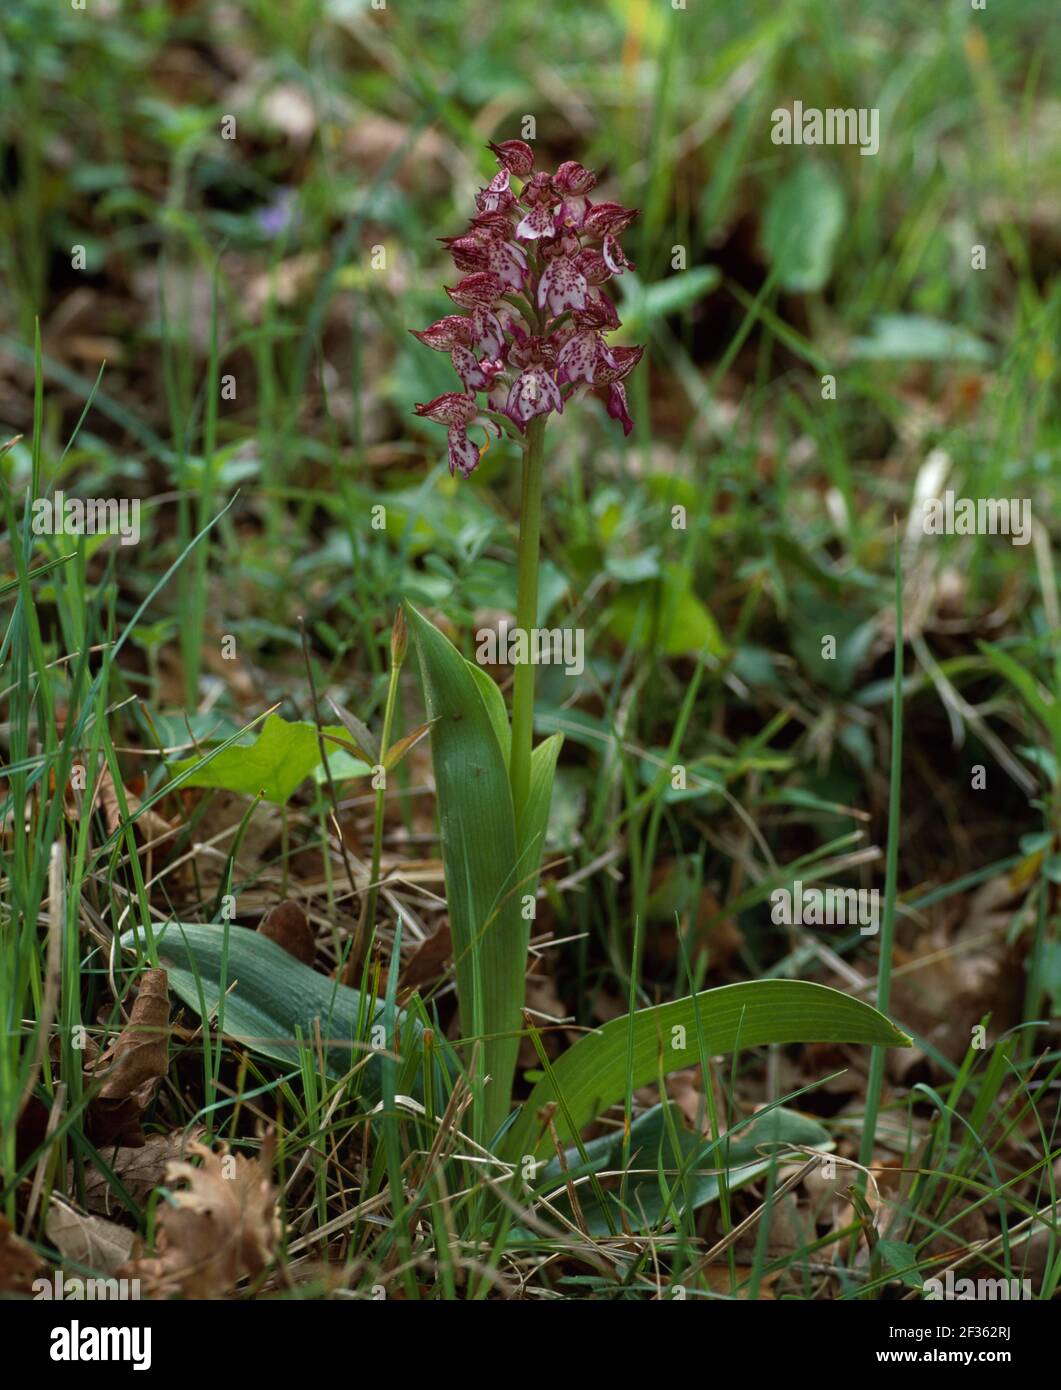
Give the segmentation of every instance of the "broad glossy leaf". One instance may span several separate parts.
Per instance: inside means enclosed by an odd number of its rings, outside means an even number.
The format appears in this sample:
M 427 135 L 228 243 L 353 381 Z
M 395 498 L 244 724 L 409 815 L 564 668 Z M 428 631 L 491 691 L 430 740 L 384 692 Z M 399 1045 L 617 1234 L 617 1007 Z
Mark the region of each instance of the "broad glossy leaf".
M 370 1025 L 382 1018 L 383 1006 L 378 1001 L 371 1019 L 359 993 L 307 967 L 267 937 L 243 927 L 170 922 L 154 930 L 160 961 L 167 969 L 170 987 L 192 1011 L 215 1016 L 224 991 L 222 1032 L 265 1057 L 291 1068 L 297 1065 L 300 1046 L 313 1045 L 319 1027 L 326 1068 L 332 1077 L 343 1077 L 372 1050 L 357 1038 L 367 1038 Z M 364 1068 L 363 1091 L 374 1099 L 380 1094 L 379 1057 L 372 1056 Z M 418 1049 L 421 1030 L 414 1020 L 401 1020 L 403 1055 Z M 122 947 L 135 948 L 139 934 L 134 928 L 121 936 Z
M 351 779 L 370 776 L 374 770 L 372 766 L 352 754 L 345 747 L 338 747 L 326 736 L 327 771 L 323 760 L 318 764 L 312 775 L 315 782 L 319 785 L 327 785 L 329 776 L 336 785 Z
M 702 651 L 722 657 L 728 650 L 712 614 L 689 587 L 689 576 L 681 569 L 671 569 L 666 573 L 661 592 L 657 597 L 658 584 L 654 581 L 624 587 L 609 611 L 607 630 L 620 641 L 630 642 L 636 634 L 642 647 L 647 647 L 654 639 L 660 651 L 666 656 L 699 655 Z M 654 631 L 655 607 L 658 602 L 658 628 Z
M 567 1195 L 559 1190 L 566 1180 L 575 1183 L 579 1206 L 589 1234 L 600 1236 L 624 1229 L 624 1220 L 634 1232 L 655 1227 L 664 1215 L 672 1222 L 687 1208 L 696 1209 L 719 1198 L 719 1169 L 725 1169 L 730 1192 L 750 1183 L 770 1166 L 770 1154 L 781 1149 L 804 1147 L 826 1152 L 834 1147 L 828 1131 L 816 1121 L 780 1106 L 737 1126 L 716 1141 L 691 1132 L 679 1107 L 670 1101 L 666 1107 L 657 1104 L 631 1124 L 624 1206 L 620 1204 L 618 1186 L 603 1178 L 604 1205 L 599 1202 L 591 1184 L 579 1180 L 589 1173 L 608 1174 L 624 1170 L 624 1144 L 621 1130 L 584 1144 L 586 1162 L 575 1147 L 565 1153 L 565 1173 L 556 1157 L 543 1167 L 533 1186 L 538 1193 L 556 1193 L 550 1203 L 574 1220 Z M 660 1185 L 659 1168 L 665 1171 L 665 1181 L 678 1192 L 670 1206 Z
M 552 1065 L 551 1072 L 535 1085 L 506 1141 L 507 1152 L 519 1155 L 551 1151 L 550 1134 L 539 1135 L 538 1111 L 549 1102 L 561 1100 L 553 1118 L 562 1142 L 570 1145 L 584 1126 L 632 1089 L 654 1082 L 663 1073 L 694 1064 L 699 1059 L 698 1024 L 707 1055 L 773 1043 L 832 1041 L 879 1046 L 909 1046 L 911 1040 L 875 1008 L 840 991 L 815 983 L 774 979 L 725 986 L 640 1011 L 612 1021 L 580 1039 Z M 632 1025 L 632 1071 L 627 1065 Z
M 777 184 L 770 197 L 764 217 L 763 241 L 766 250 L 778 273 L 781 288 L 790 292 L 817 292 L 824 288 L 830 276 L 836 242 L 843 228 L 845 209 L 844 191 L 833 173 L 823 164 L 808 161 Z
M 993 355 L 991 347 L 966 329 L 926 315 L 914 314 L 885 314 L 873 318 L 869 336 L 857 338 L 851 343 L 851 357 L 857 361 L 927 361 L 966 362 L 980 365 L 990 362 Z
M 303 780 L 312 774 L 321 761 L 318 731 L 314 723 L 303 721 L 290 723 L 274 713 L 266 721 L 254 742 L 234 745 L 204 759 L 198 755 L 169 764 L 174 777 L 197 768 L 186 777 L 183 785 L 218 788 L 251 796 L 262 793 L 268 801 L 284 805 Z M 343 735 L 342 728 L 326 726 L 323 731 L 327 735 Z

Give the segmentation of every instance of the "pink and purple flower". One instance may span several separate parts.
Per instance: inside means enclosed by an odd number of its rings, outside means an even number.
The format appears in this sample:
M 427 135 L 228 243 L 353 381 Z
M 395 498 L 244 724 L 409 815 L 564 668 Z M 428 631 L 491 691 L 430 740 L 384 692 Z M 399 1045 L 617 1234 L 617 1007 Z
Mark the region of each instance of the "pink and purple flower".
M 449 314 L 414 335 L 427 346 L 449 355 L 464 388 L 415 407 L 416 414 L 447 426 L 450 470 L 466 477 L 477 467 L 481 452 L 467 434 L 473 424 L 499 436 L 498 419 L 522 431 L 537 416 L 563 412 L 565 403 L 577 392 L 596 388 L 605 392 L 607 410 L 628 435 L 632 427 L 623 381 L 642 358 L 642 347 L 610 347 L 603 336 L 621 326 L 613 301 L 599 287 L 632 267 L 618 240 L 638 213 L 613 202 L 592 203 L 589 196 L 598 179 L 577 161 L 565 161 L 554 174 L 534 170 L 534 152 L 524 141 L 512 140 L 490 145 L 500 169 L 476 198 L 476 212 L 463 235 L 443 239 L 462 278 L 446 292 L 462 313 Z

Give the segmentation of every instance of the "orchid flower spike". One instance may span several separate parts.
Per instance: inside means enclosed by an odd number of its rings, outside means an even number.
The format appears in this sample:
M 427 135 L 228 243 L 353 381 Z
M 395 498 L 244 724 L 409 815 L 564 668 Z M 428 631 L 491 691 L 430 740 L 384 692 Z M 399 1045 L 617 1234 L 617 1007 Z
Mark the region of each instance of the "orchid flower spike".
M 460 310 L 413 334 L 426 345 L 449 355 L 463 388 L 415 407 L 416 414 L 448 426 L 449 468 L 467 478 L 482 455 L 466 431 L 473 423 L 498 436 L 500 430 L 493 416 L 505 416 L 522 432 L 533 417 L 563 412 L 566 401 L 592 388 L 604 392 L 608 412 L 629 433 L 633 427 L 623 382 L 642 357 L 643 347 L 609 346 L 604 336 L 621 326 L 613 303 L 600 286 L 632 267 L 618 241 L 638 213 L 613 202 L 593 203 L 588 196 L 598 182 L 595 174 L 575 161 L 563 162 L 554 174 L 534 170 L 534 153 L 524 141 L 511 140 L 489 145 L 499 164 L 498 172 L 476 196 L 476 212 L 462 236 L 443 239 L 463 278 L 446 292 Z

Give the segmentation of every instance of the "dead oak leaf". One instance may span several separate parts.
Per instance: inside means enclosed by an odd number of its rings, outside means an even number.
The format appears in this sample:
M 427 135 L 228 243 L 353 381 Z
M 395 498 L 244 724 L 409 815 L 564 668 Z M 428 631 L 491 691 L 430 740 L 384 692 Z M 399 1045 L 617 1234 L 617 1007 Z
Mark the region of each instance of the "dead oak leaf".
M 99 1079 L 99 1067 L 111 1058 L 111 1064 L 102 1076 L 102 1086 L 88 1109 L 93 1142 L 99 1147 L 109 1145 L 142 1146 L 145 1140 L 139 1122 L 168 1066 L 168 1033 L 169 1001 L 167 972 L 159 967 L 143 971 L 128 1023 L 113 1048 L 99 1059 L 92 1073 L 93 1079 Z
M 178 1158 L 185 1148 L 186 1136 L 180 1131 L 168 1135 L 150 1134 L 142 1146 L 128 1146 L 106 1151 L 104 1158 L 108 1167 L 134 1202 L 142 1206 L 152 1191 L 164 1182 L 168 1163 Z M 107 1175 L 91 1164 L 85 1168 L 85 1209 L 92 1213 L 104 1215 L 124 1213 L 125 1207 Z
M 144 838 L 151 842 L 172 838 L 180 827 L 152 809 L 142 810 L 142 803 L 139 797 L 128 788 L 123 787 L 125 802 L 130 822 L 136 817 L 135 823 Z M 104 766 L 100 771 L 96 784 L 96 795 L 109 833 L 113 833 L 125 823 L 115 784 L 110 770 Z
M 135 1234 L 132 1230 L 98 1216 L 84 1215 L 53 1196 L 45 1221 L 45 1229 L 49 1239 L 59 1252 L 63 1259 L 109 1276 L 128 1260 L 132 1252 Z
M 316 941 L 313 931 L 301 906 L 293 900 L 287 899 L 275 905 L 259 925 L 258 932 L 272 940 L 288 953 L 307 966 L 312 966 L 316 955 Z
M 47 1267 L 44 1261 L 34 1249 L 17 1235 L 6 1218 L 0 1215 L 0 1293 L 27 1296 L 31 1293 L 34 1280 L 42 1275 Z
M 157 1224 L 157 1256 L 135 1259 L 121 1271 L 124 1275 L 140 1278 L 149 1296 L 166 1297 L 176 1293 L 192 1298 L 218 1298 L 232 1291 L 241 1278 L 256 1278 L 272 1260 L 281 1228 L 275 1209 L 275 1192 L 267 1172 L 271 1165 L 271 1144 L 265 1144 L 261 1160 L 230 1154 L 226 1144 L 220 1143 L 217 1152 L 195 1141 L 187 1148 L 201 1159 L 201 1166 L 178 1160 L 167 1164 L 167 1183 L 185 1182 L 188 1186 L 172 1194 L 171 1204 L 159 1206 Z
M 444 974 L 446 965 L 453 955 L 452 938 L 448 922 L 442 922 L 432 934 L 419 943 L 413 953 L 403 966 L 400 981 L 400 989 L 411 991 L 422 989 L 438 980 Z

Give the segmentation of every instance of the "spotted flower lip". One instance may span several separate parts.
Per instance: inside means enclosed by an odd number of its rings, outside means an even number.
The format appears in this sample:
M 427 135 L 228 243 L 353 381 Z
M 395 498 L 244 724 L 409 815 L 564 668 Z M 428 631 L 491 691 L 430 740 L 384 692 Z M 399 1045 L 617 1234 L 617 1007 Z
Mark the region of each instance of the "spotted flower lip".
M 539 308 L 547 308 L 553 316 L 558 316 L 566 310 L 575 310 L 585 308 L 587 289 L 586 281 L 570 259 L 560 256 L 549 261 L 540 279 L 537 298 Z
M 592 385 L 602 364 L 615 367 L 614 351 L 604 345 L 598 332 L 592 329 L 583 329 L 572 336 L 558 354 L 556 376 L 557 383 L 562 385 L 582 381 Z
M 519 223 L 516 228 L 517 236 L 530 240 L 554 235 L 558 227 L 557 208 L 542 201 L 534 205 L 531 210 Z
M 591 202 L 598 176 L 576 160 L 565 160 L 553 174 L 536 168 L 533 148 L 522 140 L 491 144 L 499 169 L 475 197 L 475 209 L 463 234 L 442 239 L 462 277 L 445 291 L 460 312 L 447 314 L 414 335 L 426 346 L 449 355 L 464 390 L 448 392 L 415 408 L 418 416 L 446 425 L 450 471 L 466 477 L 477 467 L 481 453 L 467 432 L 474 425 L 499 435 L 498 419 L 507 419 L 511 431 L 524 432 L 534 418 L 563 413 L 567 401 L 586 390 L 603 391 L 608 414 L 628 433 L 632 427 L 623 381 L 642 358 L 642 347 L 608 345 L 605 335 L 622 326 L 614 303 L 603 287 L 610 280 L 634 268 L 618 240 L 639 213 L 613 201 Z
M 506 403 L 506 414 L 523 427 L 534 416 L 548 413 L 553 410 L 560 414 L 563 410 L 563 400 L 556 382 L 549 372 L 541 366 L 532 366 L 523 371 L 512 384 Z
M 494 379 L 503 368 L 502 360 L 492 361 L 486 358 L 477 360 L 472 352 L 466 348 L 458 347 L 452 353 L 453 364 L 467 390 L 488 390 Z

